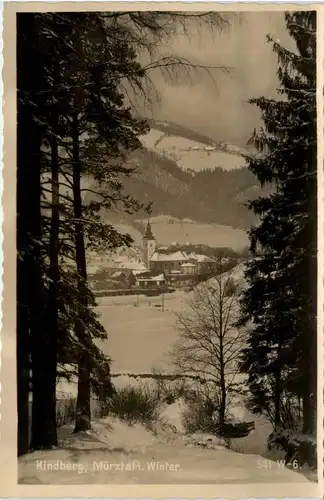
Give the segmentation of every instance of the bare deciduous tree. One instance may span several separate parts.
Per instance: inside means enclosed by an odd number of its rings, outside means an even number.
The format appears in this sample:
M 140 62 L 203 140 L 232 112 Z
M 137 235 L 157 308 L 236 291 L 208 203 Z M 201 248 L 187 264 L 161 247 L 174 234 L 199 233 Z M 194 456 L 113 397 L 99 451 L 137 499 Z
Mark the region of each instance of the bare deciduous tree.
M 172 361 L 176 367 L 176 371 L 184 375 L 188 374 L 197 375 L 199 382 L 199 391 L 215 411 L 217 429 L 222 432 L 231 402 L 233 397 L 240 387 L 240 377 L 237 362 L 246 337 L 244 329 L 238 329 L 236 325 L 239 317 L 239 301 L 242 283 L 237 276 L 237 266 L 227 271 L 227 259 L 220 257 L 216 261 L 214 277 L 196 287 L 191 298 L 187 302 L 187 306 L 184 311 L 178 314 L 177 324 L 180 334 L 171 351 Z

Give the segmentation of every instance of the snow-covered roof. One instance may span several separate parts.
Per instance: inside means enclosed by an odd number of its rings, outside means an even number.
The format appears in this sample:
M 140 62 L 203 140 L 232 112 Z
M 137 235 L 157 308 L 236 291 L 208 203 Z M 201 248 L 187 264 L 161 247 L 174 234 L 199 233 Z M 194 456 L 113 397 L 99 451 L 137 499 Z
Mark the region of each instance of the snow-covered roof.
M 121 276 L 122 276 L 123 272 L 121 271 L 117 271 L 113 273 L 111 277 L 113 278 L 117 278 Z
M 137 270 L 142 270 L 140 271 L 146 270 L 146 266 L 140 261 L 136 259 L 128 259 L 118 263 L 118 268 L 124 269 Z
M 185 261 L 189 259 L 188 258 L 187 256 L 184 252 L 178 251 L 171 254 L 160 254 L 159 252 L 155 252 L 152 256 L 150 261 L 156 262 L 158 261 L 161 262 Z
M 150 271 L 146 268 L 144 269 L 132 269 L 133 275 L 136 276 L 142 274 L 146 271 L 148 272 Z
M 195 254 L 195 260 L 198 262 L 212 262 L 212 258 L 211 260 L 208 256 L 200 254 Z
M 181 267 L 195 267 L 195 263 L 187 262 L 189 263 L 185 263 L 181 264 Z
M 150 260 L 154 262 L 186 262 L 190 261 L 201 262 L 212 262 L 212 259 L 211 259 L 205 255 L 197 254 L 193 252 L 186 252 L 178 250 L 179 251 L 174 252 L 170 254 L 160 253 L 157 251 L 153 254 Z
M 183 253 L 186 257 L 187 260 L 196 260 L 195 257 L 195 253 L 191 252 L 183 252 Z
M 165 278 L 163 274 L 159 274 L 161 275 L 150 277 L 142 277 L 138 278 L 138 281 L 164 281 L 165 279 Z

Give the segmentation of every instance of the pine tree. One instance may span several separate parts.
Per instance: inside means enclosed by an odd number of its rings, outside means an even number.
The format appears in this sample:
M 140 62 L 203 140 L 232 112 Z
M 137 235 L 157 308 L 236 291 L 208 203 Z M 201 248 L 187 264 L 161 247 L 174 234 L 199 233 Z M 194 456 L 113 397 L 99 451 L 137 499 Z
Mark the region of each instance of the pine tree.
M 62 171 L 72 187 L 74 239 L 75 255 L 79 293 L 79 306 L 76 322 L 77 337 L 80 345 L 84 345 L 85 339 L 91 343 L 88 327 L 84 317 L 85 313 L 88 309 L 88 294 L 85 288 L 87 280 L 85 237 L 92 225 L 92 232 L 88 235 L 90 239 L 99 235 L 99 246 L 108 243 L 112 250 L 123 241 L 118 232 L 95 217 L 97 211 L 108 205 L 104 201 L 109 200 L 109 209 L 117 199 L 128 208 L 131 203 L 128 197 L 122 194 L 121 184 L 117 182 L 121 173 L 129 173 L 130 169 L 124 168 L 116 162 L 111 164 L 112 159 L 124 160 L 126 154 L 140 146 L 137 135 L 146 131 L 144 122 L 132 118 L 130 111 L 122 107 L 123 99 L 117 89 L 122 76 L 133 71 L 139 73 L 140 67 L 135 60 L 135 53 L 119 41 L 117 46 L 114 39 L 103 45 L 102 27 L 98 14 L 83 16 L 74 16 L 69 38 L 77 50 L 69 56 L 67 74 L 62 75 L 63 81 L 68 88 L 70 97 L 66 101 L 66 106 L 62 113 L 67 123 L 66 152 L 72 164 L 66 163 Z M 78 357 L 78 390 L 75 432 L 87 430 L 90 426 L 90 416 L 91 373 L 89 366 L 89 355 L 86 350 L 80 349 Z M 81 182 L 83 176 L 95 177 L 99 183 L 106 179 L 105 188 L 107 192 L 101 195 L 101 203 L 92 203 L 90 207 L 83 206 Z
M 67 161 L 62 169 L 66 181 L 73 187 L 73 217 L 75 228 L 75 245 L 80 293 L 79 310 L 76 321 L 78 333 L 79 345 L 83 345 L 88 330 L 83 319 L 83 313 L 87 308 L 87 293 L 83 290 L 87 280 L 84 235 L 89 232 L 89 239 L 93 240 L 96 233 L 99 237 L 99 246 L 108 246 L 110 250 L 121 244 L 129 245 L 132 240 L 128 237 L 122 237 L 109 224 L 104 224 L 97 215 L 99 210 L 106 209 L 110 210 L 114 205 L 119 205 L 127 212 L 137 210 L 143 207 L 130 197 L 124 194 L 122 188 L 122 176 L 134 174 L 134 167 L 125 161 L 128 153 L 141 146 L 137 137 L 148 130 L 145 122 L 133 118 L 130 110 L 123 106 L 124 95 L 120 92 L 122 80 L 126 78 L 128 82 L 142 91 L 141 80 L 145 74 L 136 59 L 136 54 L 125 35 L 125 28 L 119 25 L 114 26 L 103 21 L 100 15 L 73 15 L 73 27 L 68 33 L 67 37 L 75 49 L 66 60 L 65 73 L 62 73 L 62 83 L 68 90 L 70 97 L 61 113 L 66 117 L 67 125 L 72 122 L 72 129 L 67 134 L 71 140 L 65 140 L 64 148 L 71 160 L 72 172 Z M 90 427 L 90 374 L 87 368 L 88 360 L 87 351 L 81 350 L 82 354 L 79 360 L 79 387 L 77 405 L 76 431 L 85 430 Z M 81 199 L 81 176 L 93 178 L 98 185 L 87 190 L 95 193 L 96 200 L 85 206 Z M 169 64 L 169 60 L 162 60 L 161 65 Z M 151 24 L 151 32 L 155 29 Z
M 68 375 L 62 366 L 63 360 L 82 362 L 82 402 L 78 405 L 89 423 L 89 383 L 99 394 L 112 392 L 109 374 L 110 361 L 93 342 L 97 338 L 107 338 L 94 310 L 95 301 L 87 283 L 85 255 L 85 245 L 111 250 L 132 243 L 130 235 L 123 235 L 100 218 L 100 211 L 120 204 L 124 211 L 134 211 L 142 206 L 123 192 L 123 177 L 134 174 L 134 167 L 126 162 L 127 154 L 140 146 L 138 136 L 148 131 L 145 122 L 134 119 L 130 110 L 124 106 L 124 80 L 144 96 L 149 87 L 142 84 L 151 69 L 164 68 L 168 74 L 178 67 L 193 68 L 189 62 L 171 56 L 153 60 L 156 49 L 167 34 L 173 34 L 176 23 L 184 26 L 186 15 L 169 13 L 140 13 L 80 14 L 55 13 L 18 15 L 18 26 L 18 255 L 17 351 L 18 397 L 18 431 L 19 453 L 26 453 L 28 445 L 28 396 L 30 360 L 32 371 L 32 449 L 56 447 L 56 373 Z M 84 203 L 82 181 L 95 180 L 87 190 L 96 196 L 88 203 Z M 136 60 L 143 49 L 152 56 L 144 72 Z M 221 24 L 221 15 L 208 13 L 206 19 Z M 66 260 L 73 265 L 67 269 Z M 206 18 L 203 13 L 198 20 Z
M 250 323 L 249 341 L 242 358 L 242 371 L 248 374 L 252 408 L 256 412 L 267 411 L 275 426 L 298 427 L 299 401 L 302 401 L 303 433 L 314 433 L 316 406 L 316 250 L 317 246 L 316 235 L 317 205 L 316 193 L 316 12 L 285 13 L 286 26 L 296 44 L 297 52 L 293 53 L 267 37 L 278 57 L 280 87 L 278 100 L 262 97 L 249 101 L 260 109 L 264 126 L 259 133 L 254 133 L 251 141 L 259 150 L 261 154 L 247 157 L 248 167 L 258 178 L 262 186 L 271 185 L 273 189 L 270 195 L 251 202 L 249 206 L 260 219 L 260 224 L 250 230 L 251 249 L 255 257 L 248 265 L 246 275 L 248 286 L 242 305 L 242 323 Z M 296 408 L 291 408 L 294 401 Z

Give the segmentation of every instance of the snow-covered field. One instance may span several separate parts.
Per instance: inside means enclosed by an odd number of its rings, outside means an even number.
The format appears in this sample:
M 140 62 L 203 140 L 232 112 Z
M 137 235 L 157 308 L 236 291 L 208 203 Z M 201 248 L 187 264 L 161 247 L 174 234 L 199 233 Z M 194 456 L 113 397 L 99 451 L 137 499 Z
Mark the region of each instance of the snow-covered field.
M 145 373 L 152 372 L 153 367 L 156 371 L 169 373 L 173 370 L 168 355 L 170 349 L 177 338 L 178 334 L 176 327 L 177 313 L 183 311 L 193 292 L 187 292 L 177 289 L 175 292 L 158 296 L 148 297 L 144 295 L 115 296 L 98 298 L 98 305 L 97 310 L 100 315 L 100 319 L 108 334 L 108 339 L 97 343 L 103 352 L 111 357 L 112 361 L 111 369 L 113 373 Z M 235 270 L 232 277 L 238 280 L 243 280 L 244 264 L 240 264 Z
M 272 427 L 262 418 L 252 416 L 238 399 L 231 411 L 234 418 L 241 420 L 255 420 L 255 429 L 245 438 L 232 440 L 229 449 L 213 436 L 202 434 L 186 435 L 182 418 L 185 403 L 179 400 L 170 405 L 165 404 L 159 419 L 150 430 L 139 424 L 130 426 L 117 418 L 109 417 L 98 419 L 93 412 L 92 430 L 85 433 L 73 434 L 73 425 L 69 424 L 59 428 L 59 448 L 55 450 L 34 452 L 19 459 L 18 484 L 205 484 L 287 483 L 287 496 L 297 496 L 298 490 L 292 495 L 295 486 L 310 483 L 304 475 L 280 466 L 276 462 L 265 459 L 267 439 Z M 190 294 L 178 291 L 169 295 L 165 295 L 164 312 L 160 309 L 162 297 L 151 298 L 140 296 L 138 304 L 135 296 L 100 298 L 98 309 L 103 323 L 108 330 L 109 340 L 101 345 L 102 349 L 113 358 L 112 372 L 143 373 L 152 371 L 153 366 L 159 371 L 169 371 L 167 353 L 177 335 L 175 324 L 175 313 L 183 309 Z M 57 386 L 58 398 L 76 397 L 76 384 L 61 383 Z M 155 382 L 123 376 L 113 379 L 116 387 L 134 384 L 154 384 Z M 238 266 L 236 274 L 240 278 L 243 266 Z
M 167 353 L 177 336 L 177 332 L 175 327 L 176 319 L 175 313 L 182 309 L 187 298 L 187 294 L 181 291 L 177 291 L 171 294 L 164 294 L 164 312 L 162 308 L 162 296 L 155 297 L 137 296 L 105 297 L 99 300 L 98 312 L 100 313 L 102 323 L 108 334 L 108 340 L 99 343 L 101 349 L 112 357 L 112 372 L 132 372 L 139 373 L 151 371 L 153 367 L 163 370 L 168 361 Z
M 253 416 L 239 399 L 231 409 L 232 416 L 237 420 L 255 421 L 255 429 L 245 438 L 232 440 L 229 449 L 214 436 L 203 434 L 186 435 L 183 423 L 184 401 L 178 400 L 169 406 L 165 403 L 158 421 L 149 429 L 137 424 L 131 426 L 114 417 L 98 419 L 93 412 L 92 430 L 85 433 L 72 434 L 73 425 L 69 424 L 59 428 L 59 450 L 34 452 L 19 459 L 18 475 L 20 484 L 219 484 L 286 483 L 297 485 L 310 481 L 304 475 L 280 466 L 276 462 L 265 459 L 267 439 L 271 431 L 271 427 L 264 418 Z M 162 297 L 139 297 L 139 301 L 133 296 L 100 298 L 98 308 L 101 315 L 101 320 L 108 332 L 109 339 L 101 344 L 101 348 L 113 358 L 112 373 L 150 373 L 154 367 L 158 371 L 171 372 L 167 353 L 177 336 L 175 313 L 182 310 L 191 293 L 178 291 L 164 296 L 164 311 L 162 311 Z M 77 385 L 61 381 L 57 388 L 58 397 L 63 399 L 76 397 Z M 153 380 L 136 379 L 124 375 L 113 379 L 116 388 L 133 384 L 156 384 Z M 235 272 L 235 278 L 242 278 L 243 269 L 241 264 Z M 290 486 L 288 496 L 297 496 L 298 490 L 292 495 Z
M 99 348 L 112 359 L 111 370 L 113 374 L 130 373 L 135 374 L 152 373 L 153 370 L 170 373 L 172 369 L 168 353 L 178 334 L 176 327 L 176 313 L 181 311 L 190 295 L 183 291 L 177 291 L 171 294 L 164 294 L 164 312 L 162 306 L 162 296 L 148 297 L 144 295 L 104 297 L 97 299 L 98 303 L 97 311 L 100 315 L 100 319 L 108 334 L 108 340 L 97 341 Z M 59 382 L 57 390 L 61 395 L 75 397 L 77 390 L 76 383 L 68 383 L 63 380 Z M 137 382 L 127 376 L 114 379 L 114 383 L 118 386 L 131 384 Z

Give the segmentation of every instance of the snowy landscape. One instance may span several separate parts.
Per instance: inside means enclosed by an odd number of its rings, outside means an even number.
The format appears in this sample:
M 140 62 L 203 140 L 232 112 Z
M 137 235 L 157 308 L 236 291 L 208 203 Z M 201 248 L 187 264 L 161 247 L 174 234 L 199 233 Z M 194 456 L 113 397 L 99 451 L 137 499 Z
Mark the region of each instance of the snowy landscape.
M 36 452 L 22 458 L 19 465 L 19 483 L 24 484 L 118 484 L 122 483 L 151 484 L 228 484 L 237 483 L 248 484 L 252 482 L 301 483 L 316 481 L 316 473 L 307 466 L 296 471 L 293 467 L 286 467 L 283 453 L 279 451 L 268 452 L 267 446 L 272 427 L 265 417 L 255 416 L 247 409 L 243 398 L 239 397 L 231 406 L 232 417 L 238 421 L 255 421 L 255 428 L 246 438 L 235 438 L 230 441 L 215 437 L 212 433 L 199 431 L 190 433 L 183 424 L 187 409 L 185 400 L 181 397 L 170 403 L 162 402 L 156 421 L 148 425 L 137 422 L 130 424 L 119 416 L 94 417 L 91 431 L 73 434 L 73 423 L 65 423 L 58 429 L 59 449 L 51 452 Z M 171 374 L 174 370 L 167 353 L 179 334 L 176 328 L 176 314 L 183 310 L 192 293 L 178 291 L 164 297 L 164 311 L 162 311 L 162 297 L 140 296 L 138 302 L 135 296 L 106 297 L 98 299 L 98 310 L 102 323 L 109 335 L 109 341 L 101 341 L 99 345 L 103 352 L 111 357 L 111 367 L 114 384 L 118 391 L 131 387 L 154 393 L 157 389 L 156 374 Z M 58 405 L 65 411 L 68 401 L 75 401 L 77 394 L 77 381 L 75 377 L 70 383 L 60 379 L 57 386 Z M 235 271 L 235 279 L 242 280 L 243 266 L 239 265 Z M 176 389 L 178 382 L 166 382 L 165 390 Z M 98 415 L 97 401 L 92 400 L 93 415 Z
M 17 30 L 18 88 L 17 347 L 18 483 L 22 485 L 186 485 L 244 485 L 271 484 L 284 485 L 298 493 L 298 486 L 317 484 L 317 366 L 316 298 L 312 286 L 316 281 L 316 174 L 313 169 L 316 138 L 316 55 L 316 12 L 242 12 L 242 17 L 216 11 L 199 14 L 145 11 L 107 13 L 38 13 L 20 17 Z M 277 42 L 266 36 L 271 31 Z

